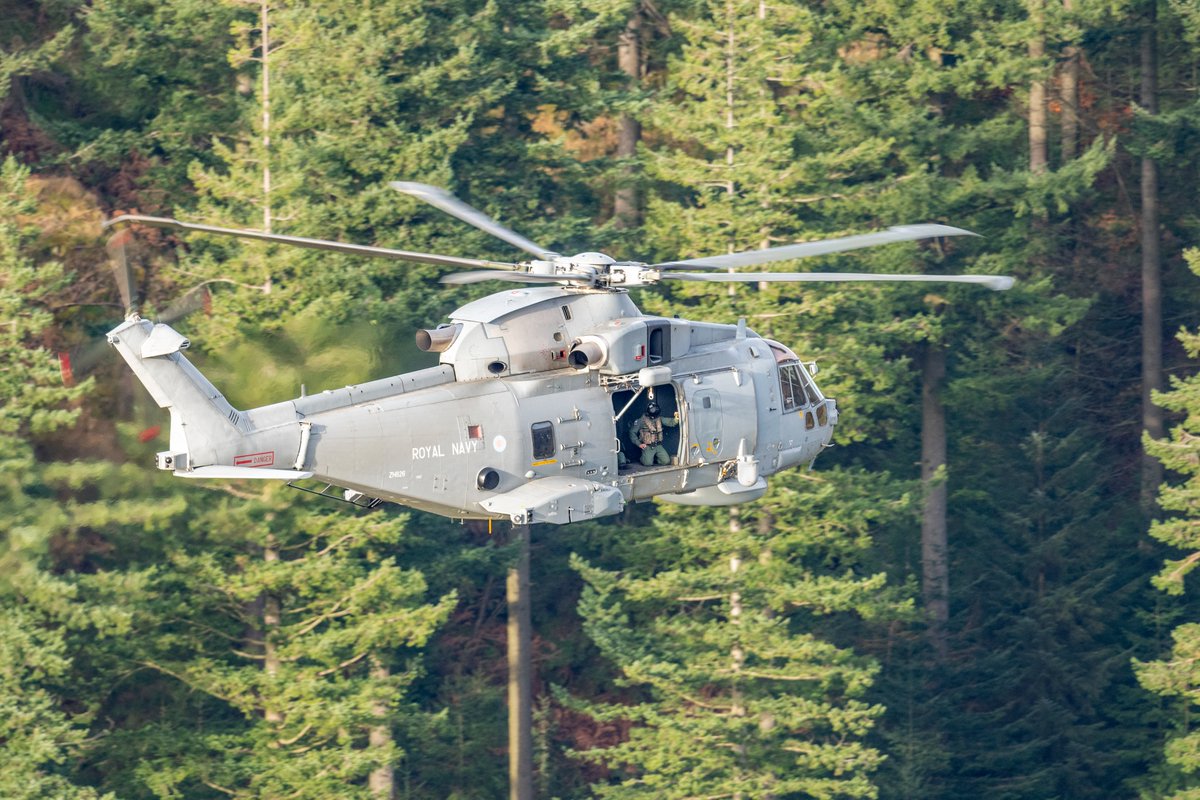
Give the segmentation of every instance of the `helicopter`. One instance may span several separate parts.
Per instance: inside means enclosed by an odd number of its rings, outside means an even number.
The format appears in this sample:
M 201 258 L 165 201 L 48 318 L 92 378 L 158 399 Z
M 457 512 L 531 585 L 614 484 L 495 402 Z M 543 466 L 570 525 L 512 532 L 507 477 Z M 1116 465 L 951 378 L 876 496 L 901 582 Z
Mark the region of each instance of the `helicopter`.
M 450 314 L 448 322 L 415 332 L 418 349 L 439 355 L 437 366 L 245 410 L 235 409 L 183 354 L 191 342 L 168 324 L 143 319 L 127 300 L 127 318 L 105 336 L 170 419 L 170 448 L 156 454 L 155 465 L 180 477 L 199 479 L 271 479 L 368 508 L 388 501 L 450 518 L 562 524 L 618 514 L 629 503 L 658 499 L 686 505 L 732 505 L 756 500 L 766 492 L 769 475 L 813 461 L 829 445 L 838 419 L 837 403 L 816 386 L 816 363 L 804 362 L 786 345 L 754 334 L 742 319 L 734 325 L 643 314 L 628 290 L 667 281 L 751 282 L 786 281 L 916 281 L 969 283 L 1005 291 L 1015 282 L 1008 276 L 773 272 L 734 272 L 738 268 L 900 242 L 975 234 L 939 223 L 900 226 L 873 233 L 662 263 L 618 261 L 600 252 L 560 255 L 520 235 L 437 186 L 393 181 L 393 186 L 534 256 L 512 263 L 408 251 L 185 222 L 163 217 L 124 214 L 105 223 L 106 228 L 133 224 L 266 241 L 294 246 L 460 268 L 441 280 L 454 285 L 499 280 L 520 285 L 468 303 Z M 319 490 L 304 487 L 309 478 L 326 485 Z

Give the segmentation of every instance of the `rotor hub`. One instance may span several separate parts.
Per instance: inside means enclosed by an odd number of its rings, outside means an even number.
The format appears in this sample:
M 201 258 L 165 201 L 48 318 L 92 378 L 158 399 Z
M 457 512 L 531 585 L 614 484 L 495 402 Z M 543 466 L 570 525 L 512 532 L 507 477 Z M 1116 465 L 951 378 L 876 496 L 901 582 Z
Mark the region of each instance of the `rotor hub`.
M 567 257 L 563 257 L 558 260 L 565 261 L 577 266 L 608 266 L 616 263 L 613 258 L 603 253 L 593 251 L 589 251 Z

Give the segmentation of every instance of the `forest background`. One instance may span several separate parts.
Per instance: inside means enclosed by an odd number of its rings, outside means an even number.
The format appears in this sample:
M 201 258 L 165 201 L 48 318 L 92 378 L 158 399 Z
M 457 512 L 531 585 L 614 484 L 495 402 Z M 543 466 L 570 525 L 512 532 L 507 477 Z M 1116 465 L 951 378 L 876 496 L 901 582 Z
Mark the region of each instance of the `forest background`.
M 0 0 L 0 603 L 0 796 L 7 798 L 492 798 L 505 794 L 504 575 L 514 556 L 503 532 L 389 507 L 366 513 L 276 486 L 192 484 L 151 469 L 165 418 L 112 354 L 93 346 L 124 315 L 98 226 L 121 210 L 437 253 L 512 259 L 503 245 L 387 188 L 392 179 L 437 183 L 540 243 L 650 261 L 727 252 L 917 222 L 947 222 L 983 235 L 934 245 L 896 245 L 823 261 L 820 269 L 1004 273 L 1019 278 L 1013 291 L 818 285 L 644 290 L 636 299 L 647 311 L 750 326 L 821 364 L 820 383 L 842 412 L 835 445 L 812 469 L 778 475 L 764 500 L 730 512 L 642 504 L 609 521 L 534 532 L 535 786 L 544 797 L 1082 798 L 1200 796 L 1194 708 L 1200 690 L 1198 608 L 1183 579 L 1197 559 L 1197 337 L 1198 284 L 1184 254 L 1200 241 L 1200 8 L 1191 0 L 832 0 L 810 3 L 757 0 L 332 0 L 269 5 L 269 82 L 264 80 L 261 3 L 203 0 Z M 151 316 L 185 297 L 199 310 L 180 322 L 204 371 L 242 408 L 426 365 L 410 336 L 489 287 L 442 287 L 438 270 L 137 229 L 127 240 L 142 308 Z

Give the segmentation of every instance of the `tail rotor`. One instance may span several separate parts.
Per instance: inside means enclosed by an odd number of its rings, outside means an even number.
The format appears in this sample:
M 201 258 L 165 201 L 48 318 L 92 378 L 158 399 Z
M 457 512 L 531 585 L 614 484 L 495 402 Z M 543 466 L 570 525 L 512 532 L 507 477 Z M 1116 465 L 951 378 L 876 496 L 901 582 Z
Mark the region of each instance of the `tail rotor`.
M 116 286 L 125 320 L 142 313 L 142 298 L 135 265 L 138 261 L 138 242 L 135 229 L 127 227 L 115 231 L 108 239 L 105 245 L 110 270 Z M 58 356 L 62 380 L 65 385 L 74 385 L 98 366 L 108 351 L 107 343 L 100 341 L 77 350 L 59 352 Z M 210 282 L 204 282 L 185 291 L 160 313 L 154 314 L 155 321 L 171 325 L 197 311 L 209 312 L 211 308 Z

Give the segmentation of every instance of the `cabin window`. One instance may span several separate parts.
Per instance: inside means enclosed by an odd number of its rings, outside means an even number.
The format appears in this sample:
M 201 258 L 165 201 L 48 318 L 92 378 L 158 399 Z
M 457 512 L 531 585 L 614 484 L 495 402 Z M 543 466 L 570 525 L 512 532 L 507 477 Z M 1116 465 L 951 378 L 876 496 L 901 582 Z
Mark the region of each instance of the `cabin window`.
M 806 397 L 806 384 L 802 375 L 800 366 L 796 364 L 786 364 L 779 367 L 782 403 L 784 412 L 795 410 L 807 404 Z
M 553 424 L 548 421 L 534 423 L 531 427 L 533 450 L 533 461 L 539 461 L 554 458 L 555 446 Z

